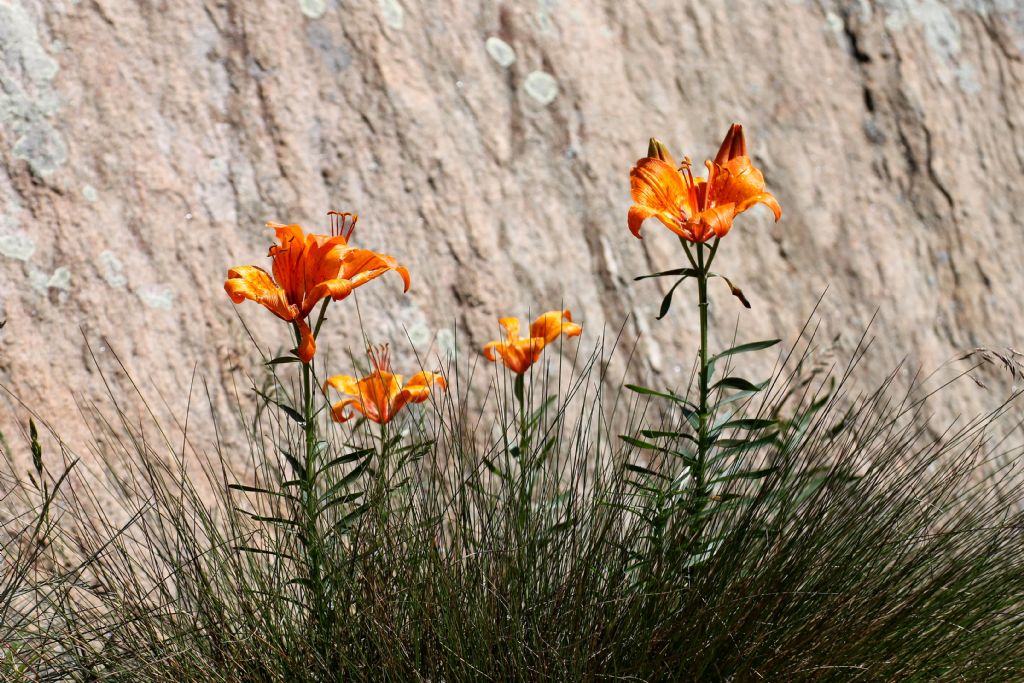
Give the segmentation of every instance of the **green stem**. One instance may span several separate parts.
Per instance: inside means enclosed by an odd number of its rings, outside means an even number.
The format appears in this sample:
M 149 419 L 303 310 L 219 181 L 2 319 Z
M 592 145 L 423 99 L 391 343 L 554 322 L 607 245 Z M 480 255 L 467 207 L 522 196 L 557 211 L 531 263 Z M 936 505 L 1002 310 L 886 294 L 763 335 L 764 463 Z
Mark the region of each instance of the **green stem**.
M 708 409 L 709 392 L 708 361 L 708 320 L 707 316 L 708 304 L 707 292 L 708 268 L 717 248 L 717 243 L 713 246 L 706 264 L 704 257 L 704 245 L 700 242 L 697 246 L 698 294 L 698 302 L 700 329 L 699 406 L 697 466 L 694 473 L 695 489 L 699 501 L 703 500 L 705 493 L 704 489 L 705 469 L 709 447 L 708 436 L 710 417 Z
M 316 323 L 313 329 L 314 340 L 318 335 L 322 325 L 325 320 L 327 307 L 331 300 L 329 297 L 323 300 L 318 315 Z
M 700 518 L 707 504 L 709 492 L 707 488 L 707 465 L 712 445 L 711 433 L 712 418 L 710 405 L 710 387 L 708 337 L 708 303 L 707 285 L 710 278 L 710 268 L 718 249 L 720 239 L 716 238 L 705 257 L 705 245 L 698 242 L 696 250 L 696 263 L 698 290 L 698 302 L 700 333 L 699 370 L 698 430 L 696 463 L 692 473 L 694 482 L 694 494 L 693 517 L 691 525 L 691 538 L 694 545 L 698 544 L 702 525 Z
M 529 437 L 528 432 L 529 426 L 526 414 L 525 391 L 525 373 L 516 375 L 514 387 L 514 392 L 519 408 L 519 427 L 518 450 L 520 484 L 518 488 L 519 501 L 518 519 L 519 523 L 518 532 L 522 532 L 527 522 L 526 512 L 532 493 L 531 488 L 532 466 L 529 453 Z
M 382 512 L 381 517 L 381 522 L 386 520 L 388 511 L 386 501 L 388 496 L 387 487 L 388 476 L 387 472 L 388 464 L 388 443 L 387 422 L 381 422 L 379 428 L 380 448 L 378 452 L 376 498 L 376 503 Z
M 317 466 L 316 453 L 316 424 L 314 412 L 314 400 L 313 373 L 311 363 L 302 363 L 302 389 L 301 398 L 305 446 L 304 459 L 304 477 L 302 492 L 304 543 L 312 597 L 311 606 L 313 619 L 318 619 L 322 613 L 324 593 L 321 574 L 321 552 L 319 532 L 317 522 L 318 493 L 316 483 Z M 301 336 L 296 324 L 295 331 L 297 340 L 301 344 Z

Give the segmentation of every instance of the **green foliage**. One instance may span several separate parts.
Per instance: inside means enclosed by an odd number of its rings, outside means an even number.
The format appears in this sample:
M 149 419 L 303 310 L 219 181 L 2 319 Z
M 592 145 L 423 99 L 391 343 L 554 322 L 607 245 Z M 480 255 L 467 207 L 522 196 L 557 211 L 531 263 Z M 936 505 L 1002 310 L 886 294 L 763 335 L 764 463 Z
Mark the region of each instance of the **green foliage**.
M 249 427 L 248 451 L 134 422 L 123 409 L 86 412 L 96 434 L 97 466 L 49 489 L 63 520 L 40 551 L 51 568 L 44 576 L 18 575 L 18 594 L 34 596 L 20 614 L 14 648 L 4 650 L 6 679 L 141 681 L 528 680 L 1015 680 L 1024 676 L 1024 519 L 1014 477 L 1020 456 L 989 437 L 998 412 L 932 436 L 918 420 L 928 403 L 908 401 L 887 385 L 852 399 L 846 379 L 806 381 L 797 357 L 764 384 L 743 379 L 731 361 L 776 344 L 776 340 L 736 346 L 713 357 L 705 460 L 697 462 L 700 416 L 688 390 L 633 389 L 621 393 L 604 374 L 609 359 L 597 356 L 548 372 L 539 364 L 523 382 L 496 372 L 485 405 L 471 398 L 472 368 L 456 364 L 447 370 L 450 390 L 388 425 L 334 426 L 317 417 L 317 438 L 282 408 L 301 392 L 278 378 L 259 388 L 265 399 L 238 420 Z M 120 510 L 110 510 L 93 496 L 99 482 L 119 494 Z M 47 625 L 41 632 L 26 628 L 28 618 Z

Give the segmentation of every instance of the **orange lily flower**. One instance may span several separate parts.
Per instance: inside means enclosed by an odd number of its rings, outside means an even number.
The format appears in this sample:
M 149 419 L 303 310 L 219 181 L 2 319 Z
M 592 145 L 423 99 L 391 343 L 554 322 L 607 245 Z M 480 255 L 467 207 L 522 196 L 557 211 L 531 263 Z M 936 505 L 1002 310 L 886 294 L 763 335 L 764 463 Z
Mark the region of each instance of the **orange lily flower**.
M 340 391 L 349 397 L 332 404 L 332 417 L 334 421 L 345 422 L 353 417 L 355 413 L 346 413 L 346 408 L 350 407 L 378 425 L 388 423 L 407 403 L 421 403 L 429 399 L 431 387 L 436 384 L 442 391 L 447 389 L 446 381 L 440 374 L 420 371 L 403 384 L 403 376 L 391 373 L 388 345 L 382 345 L 378 349 L 368 348 L 368 355 L 373 366 L 372 373 L 361 379 L 345 375 L 334 376 L 325 381 L 324 389 L 333 388 Z
M 530 327 L 530 337 L 520 338 L 520 321 L 515 318 L 500 318 L 498 322 L 504 328 L 506 341 L 491 341 L 483 347 L 483 354 L 488 360 L 495 362 L 499 356 L 506 366 L 518 374 L 523 374 L 538 360 L 545 346 L 549 344 L 563 334 L 570 337 L 580 336 L 582 329 L 580 325 L 572 322 L 571 312 L 567 309 L 563 311 L 550 311 L 538 317 Z
M 308 323 L 308 317 L 317 303 L 327 297 L 336 301 L 346 298 L 356 288 L 392 270 L 402 277 L 406 292 L 410 284 L 409 272 L 390 256 L 347 246 L 358 218 L 355 214 L 329 212 L 332 218 L 332 235 L 306 234 L 298 224 L 267 223 L 274 230 L 279 244 L 271 246 L 268 255 L 272 260 L 272 275 L 258 266 L 240 266 L 229 269 L 224 288 L 236 305 L 247 299 L 259 303 L 283 320 L 294 323 L 300 332 L 300 342 L 296 352 L 303 363 L 309 363 L 315 352 L 315 339 Z
M 630 172 L 631 192 L 634 203 L 629 210 L 628 225 L 632 233 L 639 238 L 641 225 L 647 218 L 655 217 L 684 240 L 701 243 L 728 233 L 736 216 L 758 203 L 765 204 L 773 211 L 777 222 L 781 216 L 781 208 L 774 196 L 765 191 L 764 177 L 748 156 L 742 125 L 732 124 L 714 160 L 704 162 L 709 172 L 706 179 L 693 177 L 690 158 L 686 158 L 678 169 L 663 146 L 655 140 L 651 143 L 657 154 L 640 159 Z

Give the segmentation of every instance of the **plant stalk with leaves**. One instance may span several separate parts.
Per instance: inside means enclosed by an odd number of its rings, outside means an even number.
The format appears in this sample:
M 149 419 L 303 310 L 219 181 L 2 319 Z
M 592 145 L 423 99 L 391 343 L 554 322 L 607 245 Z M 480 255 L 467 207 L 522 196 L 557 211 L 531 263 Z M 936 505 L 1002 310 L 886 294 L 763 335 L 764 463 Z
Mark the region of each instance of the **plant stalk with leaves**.
M 735 123 L 727 134 L 714 161 L 707 161 L 708 177 L 695 179 L 689 157 L 677 166 L 665 146 L 652 137 L 646 158 L 640 159 L 631 172 L 631 187 L 634 203 L 629 212 L 629 228 L 639 239 L 642 222 L 654 216 L 677 235 L 690 265 L 637 278 L 678 277 L 663 299 L 657 319 L 667 316 L 676 289 L 687 279 L 696 279 L 700 342 L 697 373 L 698 397 L 695 405 L 682 396 L 668 395 L 696 433 L 645 431 L 647 438 L 688 439 L 694 449 L 661 446 L 625 436 L 631 444 L 682 457 L 691 481 L 688 496 L 679 496 L 677 491 L 669 492 L 671 498 L 689 500 L 686 509 L 690 515 L 689 536 L 697 545 L 708 503 L 723 496 L 713 495 L 712 486 L 726 481 L 714 474 L 729 455 L 739 455 L 756 438 L 719 439 L 727 429 L 751 430 L 772 427 L 770 423 L 754 419 L 715 423 L 718 408 L 726 403 L 756 392 L 762 387 L 740 377 L 727 376 L 713 383 L 716 362 L 724 357 L 769 347 L 779 340 L 742 344 L 711 357 L 709 349 L 708 281 L 720 277 L 746 308 L 751 305 L 742 292 L 727 278 L 710 270 L 722 239 L 729 231 L 736 215 L 759 203 L 769 206 L 778 220 L 782 211 L 774 197 L 765 191 L 763 177 L 748 158 L 742 128 Z M 653 537 L 661 544 L 667 514 L 661 511 L 653 516 L 656 521 Z M 712 402 L 713 393 L 720 395 L 723 389 L 737 389 L 739 394 Z M 657 476 L 654 472 L 641 465 L 631 465 L 636 472 Z M 637 387 L 642 393 L 664 395 Z M 753 471 L 738 473 L 753 478 Z

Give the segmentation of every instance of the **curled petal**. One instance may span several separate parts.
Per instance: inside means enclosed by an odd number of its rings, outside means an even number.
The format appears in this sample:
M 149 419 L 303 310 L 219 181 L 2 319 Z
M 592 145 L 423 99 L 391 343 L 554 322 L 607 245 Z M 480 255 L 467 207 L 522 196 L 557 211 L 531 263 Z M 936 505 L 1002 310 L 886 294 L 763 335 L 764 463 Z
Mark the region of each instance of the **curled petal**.
M 342 279 L 333 279 L 321 282 L 315 286 L 307 297 L 307 302 L 310 302 L 310 310 L 322 299 L 329 296 L 335 301 L 343 299 L 350 295 L 354 288 L 352 281 Z
M 341 423 L 345 422 L 353 418 L 355 414 L 345 412 L 346 408 L 351 407 L 360 413 L 365 415 L 361 404 L 359 400 L 354 398 L 348 398 L 334 403 L 331 408 L 332 420 Z
M 535 320 L 530 329 L 531 337 L 543 338 L 547 345 L 563 334 L 572 337 L 581 335 L 582 327 L 572 321 L 571 312 L 567 309 L 563 311 L 551 311 L 543 314 Z
M 773 212 L 776 222 L 781 219 L 782 212 L 781 207 L 775 197 L 769 193 L 765 192 L 749 197 L 737 207 L 736 214 L 740 213 L 758 203 L 766 205 Z
M 629 226 L 634 235 L 639 235 L 640 224 L 648 217 L 657 217 L 666 227 L 678 233 L 680 221 L 694 213 L 689 203 L 689 193 L 681 175 L 674 167 L 661 159 L 647 157 L 639 160 L 630 173 L 631 193 L 634 203 L 629 215 Z
M 285 290 L 278 286 L 267 272 L 257 266 L 240 266 L 229 269 L 225 283 L 225 289 L 234 303 L 238 304 L 247 299 L 254 301 L 264 306 L 273 313 L 284 320 L 291 321 L 297 318 L 299 314 L 299 308 L 289 303 Z
M 390 410 L 391 415 L 397 414 L 407 403 L 423 403 L 429 398 L 431 387 L 436 384 L 442 391 L 446 390 L 447 384 L 443 377 L 439 374 L 421 371 L 412 377 L 393 400 Z
M 630 207 L 627 219 L 629 229 L 636 238 L 643 239 L 640 233 L 643 222 L 648 218 L 656 214 L 656 211 L 648 207 L 634 204 Z
M 340 277 L 353 281 L 353 286 L 358 286 L 389 271 L 395 271 L 402 277 L 404 285 L 404 291 L 408 291 L 411 282 L 408 270 L 398 264 L 394 257 L 363 249 L 348 248 L 343 251 Z

